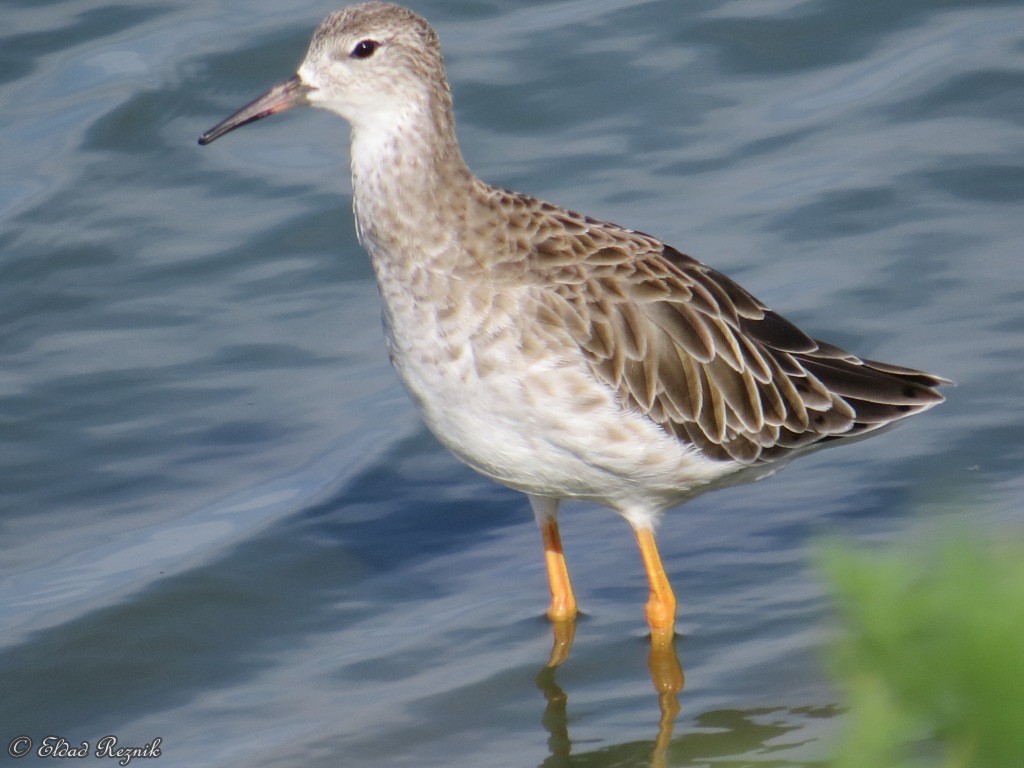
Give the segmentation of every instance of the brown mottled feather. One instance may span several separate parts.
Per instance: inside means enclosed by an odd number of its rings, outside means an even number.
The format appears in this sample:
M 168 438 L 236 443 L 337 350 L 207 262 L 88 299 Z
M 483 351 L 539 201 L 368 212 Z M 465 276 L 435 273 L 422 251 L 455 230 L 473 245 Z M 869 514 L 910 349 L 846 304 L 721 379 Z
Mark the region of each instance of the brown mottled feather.
M 541 315 L 565 329 L 579 348 L 594 376 L 616 392 L 623 407 L 643 413 L 668 433 L 715 459 L 751 463 L 776 460 L 817 443 L 878 429 L 944 400 L 934 388 L 946 380 L 917 370 L 861 359 L 831 344 L 814 340 L 724 275 L 649 236 L 549 206 L 522 195 L 500 192 L 502 203 L 514 196 L 544 234 L 530 251 L 514 248 L 504 255 L 509 262 L 524 261 Z

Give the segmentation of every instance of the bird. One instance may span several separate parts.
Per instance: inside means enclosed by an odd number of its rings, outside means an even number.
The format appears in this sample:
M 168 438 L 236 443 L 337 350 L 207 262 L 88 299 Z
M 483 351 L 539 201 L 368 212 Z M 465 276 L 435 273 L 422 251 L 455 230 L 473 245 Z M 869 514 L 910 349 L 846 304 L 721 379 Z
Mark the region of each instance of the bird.
M 562 500 L 584 500 L 608 507 L 630 523 L 650 587 L 644 613 L 653 639 L 673 636 L 677 602 L 656 543 L 655 528 L 666 513 L 706 490 L 769 476 L 794 456 L 879 432 L 945 400 L 936 388 L 949 380 L 920 370 L 864 359 L 808 335 L 727 276 L 653 236 L 581 214 L 530 196 L 489 185 L 471 173 L 457 141 L 452 96 L 438 35 L 427 21 L 402 6 L 370 1 L 331 13 L 317 28 L 298 71 L 200 136 L 201 146 L 249 123 L 303 104 L 328 110 L 349 122 L 353 213 L 358 239 L 370 256 L 382 299 L 385 331 L 391 361 L 433 435 L 463 462 L 492 480 L 526 494 L 540 530 L 550 593 L 547 615 L 555 623 L 574 621 L 579 611 L 563 549 L 557 514 Z

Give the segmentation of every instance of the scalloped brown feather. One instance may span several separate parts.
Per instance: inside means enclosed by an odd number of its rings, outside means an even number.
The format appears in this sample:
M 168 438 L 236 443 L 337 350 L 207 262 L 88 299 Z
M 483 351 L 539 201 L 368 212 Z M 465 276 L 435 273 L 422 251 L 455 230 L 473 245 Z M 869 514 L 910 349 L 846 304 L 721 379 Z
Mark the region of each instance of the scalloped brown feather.
M 529 220 L 533 237 L 511 238 L 512 247 L 496 259 L 508 265 L 519 262 L 533 287 L 534 298 L 552 324 L 561 325 L 578 346 L 595 377 L 616 392 L 622 407 L 644 414 L 667 433 L 694 446 L 710 458 L 748 463 L 776 460 L 825 440 L 864 435 L 945 400 L 935 389 L 947 380 L 921 371 L 859 358 L 836 346 L 813 339 L 726 276 L 650 236 L 567 211 L 523 195 L 501 191 L 491 202 L 516 213 L 506 222 L 513 232 L 522 221 Z

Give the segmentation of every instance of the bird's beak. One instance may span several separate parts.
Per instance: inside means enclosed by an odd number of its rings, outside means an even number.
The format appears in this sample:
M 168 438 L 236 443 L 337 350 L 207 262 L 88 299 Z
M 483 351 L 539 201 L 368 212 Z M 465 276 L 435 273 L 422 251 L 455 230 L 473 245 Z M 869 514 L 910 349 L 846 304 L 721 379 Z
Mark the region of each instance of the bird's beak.
M 207 145 L 216 139 L 237 128 L 276 113 L 281 112 L 296 106 L 308 104 L 308 93 L 314 89 L 301 81 L 300 76 L 296 75 L 286 81 L 275 86 L 203 134 L 198 141 L 200 145 Z

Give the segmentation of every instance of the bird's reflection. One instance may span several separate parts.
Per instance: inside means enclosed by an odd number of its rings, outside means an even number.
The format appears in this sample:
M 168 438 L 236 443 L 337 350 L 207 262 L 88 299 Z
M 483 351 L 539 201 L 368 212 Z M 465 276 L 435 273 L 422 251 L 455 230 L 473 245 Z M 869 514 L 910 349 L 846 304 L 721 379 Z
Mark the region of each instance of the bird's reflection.
M 547 665 L 541 669 L 535 682 L 547 701 L 542 722 L 549 735 L 550 757 L 542 763 L 545 768 L 568 765 L 571 749 L 567 710 L 568 696 L 556 681 L 556 670 L 568 659 L 575 633 L 575 621 L 553 622 L 553 645 Z M 673 635 L 652 635 L 648 658 L 648 665 L 653 686 L 658 698 L 660 715 L 654 740 L 650 763 L 653 768 L 667 765 L 666 755 L 672 736 L 675 720 L 680 710 L 679 695 L 685 684 L 684 674 L 678 658 Z
M 559 666 L 568 659 L 575 634 L 576 624 L 575 620 L 552 622 L 553 632 L 553 643 L 551 653 L 545 669 L 553 669 Z
M 684 674 L 675 647 L 674 636 L 664 637 L 653 636 L 648 658 L 648 664 L 652 682 L 658 694 L 660 717 L 651 760 L 652 768 L 658 768 L 667 765 L 666 755 L 671 739 L 675 719 L 680 710 L 678 695 L 684 687 L 685 681 Z
M 542 720 L 543 726 L 549 732 L 548 744 L 550 756 L 542 765 L 546 766 L 559 766 L 565 764 L 571 751 L 571 742 L 568 731 L 567 704 L 568 697 L 555 680 L 556 666 L 548 665 L 541 669 L 536 678 L 536 684 L 544 695 L 547 702 Z

